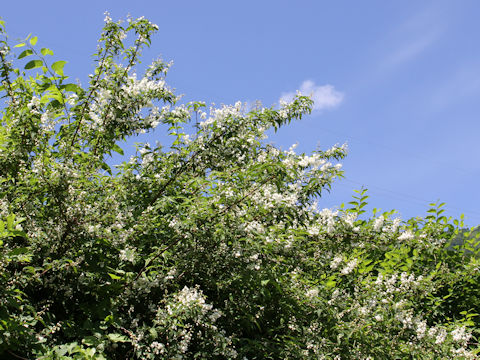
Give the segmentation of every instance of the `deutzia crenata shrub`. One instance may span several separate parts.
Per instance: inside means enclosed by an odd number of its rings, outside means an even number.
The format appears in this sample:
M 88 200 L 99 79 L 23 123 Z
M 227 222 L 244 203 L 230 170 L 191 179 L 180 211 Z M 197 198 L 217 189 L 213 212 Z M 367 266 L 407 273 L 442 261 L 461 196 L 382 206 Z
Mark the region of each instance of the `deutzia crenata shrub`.
M 141 75 L 138 64 L 142 49 L 149 44 L 157 26 L 142 18 L 116 23 L 107 15 L 95 58 L 96 66 L 87 87 L 71 82 L 63 70 L 66 61 L 52 61 L 53 50 L 36 47 L 36 36 L 14 45 L 9 43 L 3 21 L 0 25 L 1 126 L 0 131 L 0 359 L 475 359 L 478 350 L 480 295 L 478 241 L 463 230 L 463 224 L 443 217 L 441 206 L 434 205 L 425 217 L 402 221 L 391 212 L 365 217 L 366 193 L 362 189 L 348 207 L 331 210 L 319 207 L 320 197 L 342 173 L 338 162 L 347 154 L 344 145 L 303 155 L 267 144 L 265 133 L 310 113 L 313 101 L 299 94 L 291 103 L 283 103 L 277 108 L 258 107 L 248 112 L 243 104 L 208 109 L 202 102 L 182 103 L 164 80 L 170 65 L 158 59 Z M 135 155 L 112 170 L 109 165 L 112 152 L 122 153 L 121 145 L 128 137 L 156 129 L 169 133 L 171 141 L 167 146 L 139 144 Z M 451 245 L 461 237 L 460 245 Z

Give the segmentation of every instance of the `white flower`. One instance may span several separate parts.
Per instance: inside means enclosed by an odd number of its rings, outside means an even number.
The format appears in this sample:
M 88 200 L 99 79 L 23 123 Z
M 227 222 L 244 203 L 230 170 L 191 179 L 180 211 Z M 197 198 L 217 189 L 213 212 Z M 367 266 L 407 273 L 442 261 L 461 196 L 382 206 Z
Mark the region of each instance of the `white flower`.
M 375 220 L 373 226 L 374 231 L 380 231 L 382 229 L 384 222 L 384 217 L 382 216 L 380 216 L 376 219 Z
M 133 263 L 135 258 L 135 249 L 130 247 L 129 248 L 120 250 L 120 252 L 119 256 L 121 260 L 131 262 Z
M 40 105 L 40 99 L 38 97 L 34 96 L 33 96 L 30 101 L 27 105 L 27 106 L 31 111 L 32 109 L 33 108 L 38 108 Z
M 72 94 L 67 98 L 66 103 L 71 106 L 75 105 L 76 102 L 78 98 L 78 95 L 74 94 Z
M 442 328 L 443 329 L 439 329 L 437 334 L 435 342 L 436 344 L 440 344 L 444 342 L 446 338 L 447 334 L 446 330 Z
M 412 240 L 414 237 L 414 235 L 411 230 L 407 230 L 401 234 L 398 238 L 398 240 L 405 241 Z
M 151 80 L 145 77 L 138 81 L 134 73 L 129 79 L 128 85 L 123 85 L 122 90 L 128 95 L 132 97 L 137 97 L 149 92 L 157 91 L 161 91 L 165 89 L 165 82 L 162 80 Z M 176 112 L 174 115 L 178 115 Z
M 330 268 L 334 270 L 337 269 L 340 264 L 343 260 L 342 256 L 336 256 L 332 261 L 330 264 Z
M 465 327 L 459 327 L 452 331 L 451 334 L 454 341 L 459 342 L 465 342 L 469 340 L 471 336 L 471 334 L 467 333 Z
M 353 213 L 347 213 L 346 215 L 345 213 L 344 219 L 345 223 L 351 228 L 353 227 L 354 223 L 357 218 L 357 214 Z
M 360 307 L 358 310 L 358 313 L 363 316 L 365 316 L 369 313 L 369 309 L 365 306 L 362 306 L 364 307 Z
M 119 35 L 119 39 L 122 41 L 123 40 L 127 37 L 127 35 L 125 31 L 120 31 L 118 35 Z
M 153 341 L 150 346 L 154 352 L 155 355 L 162 354 L 165 352 L 165 345 L 156 341 Z
M 436 335 L 438 329 L 435 327 L 433 327 L 429 329 L 428 332 L 428 336 L 433 337 Z
M 199 123 L 200 127 L 205 128 L 214 123 L 215 120 L 212 118 L 208 118 L 208 119 L 204 121 Z
M 51 114 L 47 109 L 41 116 L 41 124 L 42 128 L 46 131 L 50 131 L 54 129 L 54 124 L 52 121 Z
M 416 332 L 418 339 L 422 339 L 425 335 L 425 334 L 427 327 L 426 321 L 417 321 L 416 326 Z
M 110 14 L 108 11 L 105 11 L 104 14 L 105 15 L 104 22 L 108 23 L 112 21 L 112 17 L 111 19 Z
M 345 267 L 341 270 L 341 274 L 346 275 L 347 275 L 353 271 L 356 267 L 358 264 L 358 259 L 356 258 L 347 263 L 346 267 Z
M 310 235 L 314 236 L 319 234 L 320 230 L 319 226 L 317 225 L 312 225 L 314 226 L 310 226 L 307 231 Z
M 311 289 L 306 292 L 306 296 L 310 298 L 316 298 L 318 296 L 319 292 L 320 291 L 316 288 L 312 288 L 314 289 Z

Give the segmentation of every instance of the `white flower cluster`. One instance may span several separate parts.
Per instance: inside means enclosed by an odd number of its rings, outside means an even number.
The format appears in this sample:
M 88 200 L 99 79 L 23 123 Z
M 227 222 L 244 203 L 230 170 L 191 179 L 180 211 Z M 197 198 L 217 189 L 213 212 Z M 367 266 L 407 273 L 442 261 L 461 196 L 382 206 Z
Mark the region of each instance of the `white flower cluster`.
M 54 130 L 56 124 L 54 116 L 54 114 L 47 109 L 48 110 L 45 110 L 41 116 L 41 126 L 44 131 L 47 132 Z
M 92 121 L 91 125 L 90 125 L 92 129 L 97 129 L 101 131 L 103 130 L 103 117 L 106 115 L 102 113 L 107 106 L 111 98 L 111 91 L 103 88 L 98 90 L 95 102 L 91 104 L 89 112 L 89 116 Z
M 319 219 L 320 224 L 324 227 L 326 232 L 329 234 L 333 233 L 336 224 L 335 219 L 338 215 L 338 211 L 332 211 L 331 209 L 325 208 L 319 212 Z
M 337 269 L 339 266 L 343 261 L 343 257 L 340 255 L 336 255 L 338 256 L 335 256 L 333 260 L 332 260 L 330 264 L 330 268 L 333 270 Z
M 392 293 L 405 292 L 411 291 L 417 289 L 420 284 L 424 281 L 424 277 L 421 275 L 417 277 L 413 274 L 408 274 L 405 272 L 401 272 L 400 277 L 395 273 L 390 276 L 385 276 L 379 273 L 375 282 L 379 292 L 379 295 L 384 296 Z
M 144 77 L 138 80 L 136 74 L 134 74 L 128 78 L 128 83 L 122 86 L 122 89 L 128 96 L 136 98 L 150 92 L 157 92 L 165 90 L 166 85 L 164 80 L 151 80 L 146 77 Z
M 298 200 L 298 194 L 299 188 L 293 185 L 289 187 L 290 192 L 288 190 L 283 193 L 282 192 L 278 192 L 275 186 L 270 184 L 265 184 L 258 189 L 255 193 L 251 195 L 251 199 L 255 202 L 261 206 L 265 208 L 273 208 L 281 204 L 285 204 L 290 206 L 294 206 Z
M 255 221 L 248 222 L 245 226 L 244 228 L 247 233 L 264 233 L 265 231 L 264 227 L 260 222 L 253 220 Z
M 347 275 L 349 274 L 357 267 L 358 263 L 358 259 L 356 258 L 355 258 L 351 260 L 346 264 L 346 266 L 339 272 L 343 275 Z
M 210 107 L 210 115 L 211 117 L 203 121 L 199 124 L 201 128 L 206 128 L 215 122 L 217 128 L 224 129 L 230 118 L 230 122 L 235 118 L 242 115 L 244 106 L 241 102 L 236 102 L 235 105 L 224 105 L 219 108 Z
M 350 213 L 346 212 L 348 213 L 344 213 L 342 218 L 345 223 L 349 228 L 353 228 L 354 227 L 354 223 L 358 217 L 356 213 Z
M 414 239 L 414 235 L 411 230 L 405 230 L 398 238 L 398 240 L 404 241 L 408 241 Z
M 137 343 L 137 350 L 147 357 L 151 358 L 150 354 L 156 355 L 160 355 L 164 358 L 180 359 L 184 358 L 190 349 L 191 345 L 197 341 L 210 343 L 208 348 L 213 350 L 213 354 L 222 356 L 222 358 L 237 358 L 237 353 L 232 344 L 231 338 L 227 336 L 224 331 L 219 329 L 215 323 L 223 315 L 220 311 L 216 309 L 210 304 L 206 303 L 206 299 L 202 291 L 197 288 L 190 288 L 185 286 L 182 290 L 175 294 L 167 303 L 165 308 L 159 307 L 156 312 L 156 316 L 153 325 L 153 330 L 156 335 L 155 340 L 151 342 L 148 348 L 142 347 Z M 159 341 L 157 335 L 163 336 L 163 341 Z M 147 333 L 153 333 L 151 327 L 149 327 Z M 168 335 L 164 336 L 163 332 Z
M 298 163 L 299 166 L 304 168 L 309 167 L 311 166 L 315 168 L 319 168 L 322 167 L 322 171 L 332 166 L 332 164 L 327 162 L 327 160 L 326 160 L 319 155 L 321 154 L 312 154 L 311 156 L 303 155 L 300 157 L 300 161 Z
M 461 326 L 451 331 L 451 334 L 453 341 L 461 343 L 465 343 L 469 341 L 472 335 L 470 332 L 468 332 L 464 326 Z
M 337 144 L 335 145 L 331 148 L 325 151 L 325 155 L 328 156 L 333 156 L 334 154 L 341 153 L 346 153 L 348 149 L 348 145 L 345 143 L 340 146 Z
M 389 224 L 385 225 L 381 231 L 385 233 L 390 234 L 396 233 L 401 224 L 401 220 L 400 218 L 396 218 Z M 379 229 L 378 231 L 380 231 Z
M 186 307 L 199 306 L 203 308 L 207 311 L 212 309 L 212 305 L 206 304 L 204 295 L 203 295 L 202 291 L 196 288 L 190 288 L 186 286 L 176 295 L 176 299 L 182 306 Z
M 27 105 L 28 109 L 33 113 L 38 114 L 41 112 L 39 112 L 41 104 L 39 98 L 35 96 L 32 96 L 32 97 L 28 104 Z
M 384 216 L 379 216 L 379 217 L 375 219 L 373 226 L 373 230 L 378 232 L 382 230 L 385 219 Z

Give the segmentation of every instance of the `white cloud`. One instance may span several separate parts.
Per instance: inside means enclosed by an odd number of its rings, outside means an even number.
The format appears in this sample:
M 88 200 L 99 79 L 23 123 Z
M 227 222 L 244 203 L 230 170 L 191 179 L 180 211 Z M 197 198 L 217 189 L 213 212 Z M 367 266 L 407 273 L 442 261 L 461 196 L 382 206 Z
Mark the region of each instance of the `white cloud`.
M 328 84 L 319 86 L 310 80 L 305 80 L 301 85 L 299 91 L 303 95 L 310 96 L 314 102 L 313 109 L 318 111 L 321 110 L 334 108 L 340 105 L 344 98 L 344 94 L 336 90 L 333 86 Z M 288 102 L 292 101 L 296 94 L 296 92 L 281 93 L 280 101 Z
M 439 31 L 431 31 L 426 33 L 418 36 L 414 39 L 413 38 L 406 42 L 394 51 L 386 58 L 385 62 L 387 66 L 393 67 L 407 62 L 414 59 L 420 55 L 429 47 L 439 38 Z
M 419 57 L 430 47 L 440 40 L 449 22 L 448 16 L 446 16 L 447 9 L 440 6 L 436 2 L 434 6 L 430 5 L 416 12 L 397 27 L 386 39 L 390 45 L 385 45 L 386 48 L 390 50 L 389 54 L 385 57 L 384 66 L 392 68 L 402 65 Z

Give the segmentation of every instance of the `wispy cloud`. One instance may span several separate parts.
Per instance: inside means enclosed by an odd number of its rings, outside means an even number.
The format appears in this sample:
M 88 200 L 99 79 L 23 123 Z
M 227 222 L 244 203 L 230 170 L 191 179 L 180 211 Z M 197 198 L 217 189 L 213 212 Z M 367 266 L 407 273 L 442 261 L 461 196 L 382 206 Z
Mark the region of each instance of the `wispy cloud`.
M 393 46 L 385 58 L 383 65 L 389 68 L 398 66 L 413 60 L 420 56 L 429 48 L 437 42 L 440 38 L 445 29 L 447 21 L 444 12 L 446 11 L 440 6 L 427 6 L 422 10 L 417 12 L 402 23 L 386 38 Z
M 385 60 L 385 65 L 388 67 L 394 67 L 398 65 L 402 64 L 414 59 L 424 52 L 427 48 L 434 44 L 439 37 L 439 31 L 431 31 L 417 37 L 409 39 L 402 44 L 396 49 L 389 54 Z
M 336 107 L 340 105 L 344 98 L 344 93 L 336 90 L 333 86 L 328 84 L 319 86 L 314 82 L 310 80 L 305 80 L 301 85 L 298 91 L 303 95 L 310 96 L 314 102 L 313 109 L 314 111 L 318 111 L 326 109 L 331 109 Z M 292 101 L 296 94 L 296 92 L 288 92 L 286 93 L 282 93 L 279 100 L 287 102 Z

